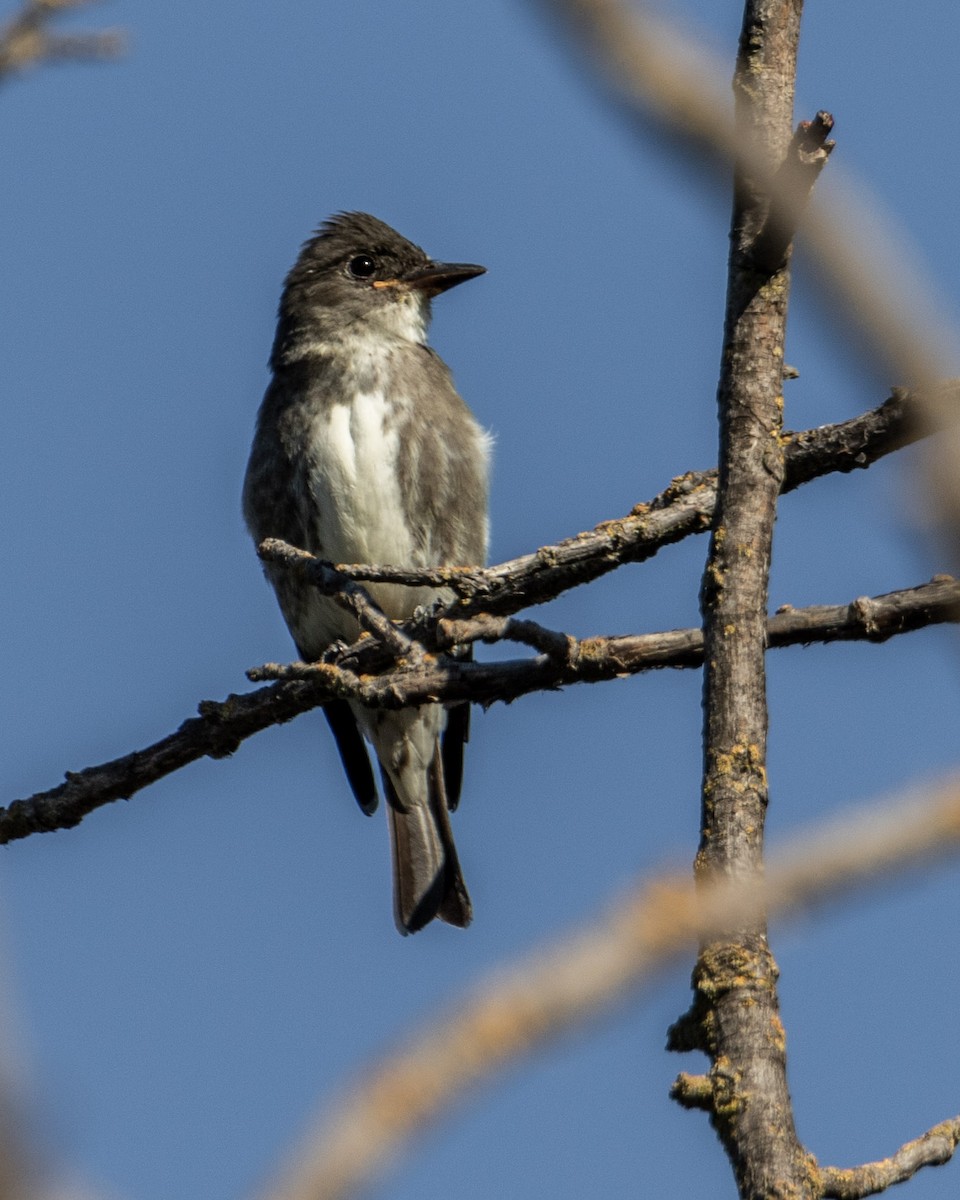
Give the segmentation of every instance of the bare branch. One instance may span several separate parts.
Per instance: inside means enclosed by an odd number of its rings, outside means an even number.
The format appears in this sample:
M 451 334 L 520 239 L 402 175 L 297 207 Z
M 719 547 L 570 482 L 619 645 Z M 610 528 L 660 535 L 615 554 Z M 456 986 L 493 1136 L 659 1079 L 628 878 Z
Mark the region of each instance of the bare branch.
M 112 761 L 68 775 L 65 783 L 0 809 L 0 845 L 36 833 L 74 827 L 91 812 L 110 802 L 128 798 L 163 777 L 203 757 L 219 758 L 232 754 L 244 740 L 272 725 L 281 723 L 337 697 L 350 697 L 375 706 L 388 707 L 437 701 L 473 700 L 484 704 L 576 683 L 602 681 L 652 669 L 696 667 L 702 662 L 702 636 L 699 628 L 615 638 L 574 639 L 525 622 L 481 618 L 467 626 L 447 628 L 448 640 L 465 641 L 467 631 L 482 639 L 505 627 L 523 641 L 546 651 L 535 658 L 492 663 L 429 659 L 376 678 L 365 678 L 334 663 L 271 665 L 251 674 L 283 681 L 244 695 L 231 695 L 224 702 L 203 701 L 198 716 L 185 721 L 178 730 L 158 742 Z M 927 585 L 843 605 L 781 611 L 768 622 L 770 647 L 842 640 L 880 640 L 927 625 L 958 620 L 960 583 L 940 576 Z
M 61 13 L 86 6 L 96 0 L 26 0 L 21 10 L 0 29 L 0 83 L 16 72 L 43 62 L 84 61 L 115 59 L 124 51 L 124 39 L 122 34 L 115 30 L 63 35 L 50 33 L 48 24 Z
M 66 772 L 66 783 L 0 809 L 0 845 L 36 833 L 75 827 L 86 815 L 114 800 L 127 799 L 147 786 L 202 757 L 220 758 L 231 755 L 246 738 L 274 724 L 283 723 L 338 694 L 336 679 L 340 673 L 332 667 L 326 687 L 311 683 L 293 682 L 261 689 L 245 695 L 231 695 L 223 702 L 201 702 L 198 717 L 189 719 L 175 732 L 157 742 L 112 761 L 77 772 Z
M 399 566 L 368 564 L 331 564 L 340 577 L 358 582 L 373 583 L 388 583 L 415 588 L 425 587 L 448 588 L 459 596 L 469 597 L 484 593 L 489 587 L 484 570 L 480 568 L 454 567 L 411 568 Z M 268 539 L 257 548 L 262 561 L 284 565 L 288 563 L 291 550 L 296 557 L 306 553 L 278 539 Z
M 547 1048 L 564 1035 L 603 1015 L 672 962 L 696 938 L 710 938 L 729 928 L 753 923 L 763 912 L 788 912 L 847 892 L 865 881 L 956 850 L 960 842 L 960 779 L 954 779 L 921 802 L 915 792 L 871 808 L 795 843 L 790 852 L 772 865 L 763 884 L 725 879 L 710 881 L 697 893 L 686 880 L 671 873 L 652 879 L 588 926 L 504 968 L 447 1006 L 446 1014 L 431 1014 L 414 1035 L 357 1081 L 328 1110 L 260 1200 L 344 1200 L 370 1184 L 405 1145 L 448 1116 L 469 1091 L 523 1057 Z M 827 1168 L 824 1178 L 834 1180 L 834 1169 Z
M 960 1141 L 960 1116 L 940 1123 L 919 1137 L 905 1144 L 892 1156 L 884 1160 L 846 1169 L 830 1167 L 819 1168 L 823 1196 L 835 1200 L 858 1200 L 908 1180 L 924 1167 L 943 1165 L 952 1158 Z
M 934 431 L 921 417 L 926 403 L 918 398 L 918 394 L 903 388 L 893 388 L 889 398 L 879 407 L 850 420 L 801 432 L 784 432 L 784 480 L 781 494 L 785 494 L 825 474 L 866 468 L 885 456 L 915 442 Z M 960 416 L 960 381 L 948 380 L 939 385 L 940 406 L 944 419 L 943 429 L 950 420 L 955 424 Z
M 527 645 L 538 650 L 544 655 L 565 665 L 575 664 L 583 653 L 584 643 L 567 634 L 548 629 L 533 621 L 483 615 L 469 620 L 440 619 L 436 630 L 443 648 L 480 641 L 491 645 L 505 640 Z M 596 639 L 607 644 L 616 639 Z

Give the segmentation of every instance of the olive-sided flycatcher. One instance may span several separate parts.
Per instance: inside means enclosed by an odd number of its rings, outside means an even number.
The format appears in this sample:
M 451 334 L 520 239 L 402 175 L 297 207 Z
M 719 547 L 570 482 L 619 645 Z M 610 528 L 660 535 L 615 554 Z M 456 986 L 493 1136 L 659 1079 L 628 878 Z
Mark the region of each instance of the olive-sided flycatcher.
M 284 285 L 270 364 L 274 375 L 260 409 L 243 491 L 244 516 L 255 543 L 274 536 L 332 562 L 407 566 L 482 565 L 487 542 L 487 473 L 490 441 L 454 388 L 448 367 L 425 343 L 432 297 L 484 272 L 479 265 L 436 262 L 384 223 L 365 213 L 342 213 L 328 220 L 304 246 Z M 393 848 L 396 923 L 402 933 L 415 932 L 436 917 L 463 928 L 471 921 L 471 909 L 450 827 L 449 815 L 459 798 L 469 707 L 374 710 L 339 699 L 324 706 L 352 791 L 364 812 L 375 811 L 378 791 L 362 735 L 372 743 L 380 766 Z M 315 661 L 334 640 L 354 641 L 360 632 L 354 619 L 331 600 L 277 567 L 265 568 L 302 659 Z M 389 617 L 400 621 L 444 594 L 433 589 L 369 584 L 370 593 Z

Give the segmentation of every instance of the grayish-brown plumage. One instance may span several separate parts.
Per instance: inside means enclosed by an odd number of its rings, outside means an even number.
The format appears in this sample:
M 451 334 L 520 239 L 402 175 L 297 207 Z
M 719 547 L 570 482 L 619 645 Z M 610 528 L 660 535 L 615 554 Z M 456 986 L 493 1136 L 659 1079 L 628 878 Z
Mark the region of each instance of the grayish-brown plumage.
M 431 297 L 483 272 L 474 265 L 438 263 L 382 222 L 362 212 L 334 216 L 307 242 L 284 284 L 271 363 L 274 377 L 261 406 L 243 493 L 244 515 L 255 542 L 275 536 L 331 561 L 417 566 L 482 564 L 486 559 L 488 438 L 455 390 L 447 366 L 425 343 Z M 466 706 L 388 712 L 341 701 L 325 708 L 353 792 L 365 813 L 377 808 L 377 789 L 361 732 L 371 741 L 380 764 L 393 845 L 396 921 L 401 932 L 414 932 L 435 917 L 461 927 L 470 923 L 471 909 L 450 828 L 449 813 L 458 801 L 469 710 Z M 283 571 L 266 568 L 301 658 L 314 661 L 335 640 L 355 641 L 358 626 L 340 607 Z M 403 619 L 443 595 L 433 590 L 371 584 L 372 597 L 392 619 Z

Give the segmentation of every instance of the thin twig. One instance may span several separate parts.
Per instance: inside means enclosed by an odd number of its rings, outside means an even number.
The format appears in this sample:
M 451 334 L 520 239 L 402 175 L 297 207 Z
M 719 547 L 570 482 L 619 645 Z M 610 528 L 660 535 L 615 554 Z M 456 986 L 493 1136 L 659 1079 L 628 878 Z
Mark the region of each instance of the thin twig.
M 470 699 L 484 704 L 515 699 L 528 692 L 583 682 L 598 682 L 654 669 L 699 667 L 703 660 L 703 633 L 698 627 L 663 632 L 578 639 L 529 621 L 483 615 L 465 620 L 439 619 L 436 638 L 443 649 L 479 641 L 491 644 L 509 639 L 538 648 L 543 659 L 465 665 L 464 673 L 456 663 L 458 684 L 470 695 L 455 695 L 444 664 L 437 663 L 426 676 L 407 669 L 402 681 L 395 675 L 381 676 L 395 702 L 417 703 L 435 694 L 440 700 Z M 846 605 L 782 606 L 768 622 L 766 640 L 768 648 L 859 640 L 882 641 L 926 626 L 960 621 L 960 582 L 943 574 L 922 585 L 874 597 L 860 597 Z M 329 663 L 266 664 L 247 672 L 251 681 L 315 678 L 317 672 L 328 671 Z M 357 698 L 376 705 L 380 682 L 357 683 Z M 353 656 L 355 646 L 344 649 L 343 658 Z M 477 692 L 481 674 L 484 678 L 483 693 Z
M 852 1168 L 822 1167 L 819 1173 L 823 1189 L 822 1196 L 831 1200 L 858 1200 L 910 1179 L 923 1167 L 944 1165 L 952 1158 L 960 1141 L 960 1116 L 943 1122 L 902 1146 L 895 1154 L 886 1159 Z
M 562 663 L 574 662 L 580 652 L 581 642 L 567 634 L 549 629 L 534 621 L 483 615 L 469 620 L 440 619 L 437 626 L 437 633 L 441 644 L 444 648 L 479 641 L 489 644 L 505 641 L 511 641 L 527 645 Z
M 470 597 L 483 594 L 488 586 L 483 568 L 456 567 L 409 568 L 398 566 L 371 564 L 338 564 L 334 566 L 342 575 L 357 582 L 394 584 L 415 588 L 428 587 L 449 589 L 459 596 Z
M 598 683 L 658 669 L 690 669 L 702 666 L 704 638 L 700 627 L 637 635 L 601 636 L 582 639 L 516 619 L 483 616 L 460 622 L 441 620 L 442 641 L 449 645 L 512 640 L 534 646 L 542 652 L 535 658 L 482 663 L 434 658 L 375 676 L 342 670 L 342 664 L 316 663 L 265 664 L 247 672 L 253 682 L 272 680 L 330 681 L 333 669 L 341 670 L 335 681 L 338 692 L 372 707 L 402 707 L 434 701 L 453 703 L 468 700 L 485 705 L 512 701 L 523 695 L 584 683 Z M 960 582 L 948 576 L 938 576 L 929 583 L 876 597 L 860 597 L 846 605 L 813 606 L 797 609 L 785 605 L 767 623 L 767 648 L 862 640 L 878 642 L 931 625 L 960 622 Z M 354 649 L 345 648 L 344 658 Z
M 364 588 L 331 564 L 280 540 L 271 538 L 261 543 L 257 552 L 262 560 L 299 576 L 356 618 L 360 628 L 378 639 L 386 651 L 394 657 L 422 654 L 422 647 L 418 646 L 409 635 L 389 619 Z

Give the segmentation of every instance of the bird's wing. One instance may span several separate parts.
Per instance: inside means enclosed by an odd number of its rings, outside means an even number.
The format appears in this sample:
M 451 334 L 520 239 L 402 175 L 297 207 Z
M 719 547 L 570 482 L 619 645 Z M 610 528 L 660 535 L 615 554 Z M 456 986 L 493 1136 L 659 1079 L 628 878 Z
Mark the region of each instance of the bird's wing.
M 379 800 L 377 788 L 366 745 L 348 702 L 344 700 L 334 700 L 322 706 L 323 710 L 336 742 L 341 761 L 357 803 L 365 814 L 372 815 L 377 809 Z
M 447 709 L 446 726 L 441 736 L 441 754 L 448 812 L 454 812 L 458 806 L 461 792 L 464 764 L 464 747 L 469 740 L 470 726 L 470 703 L 455 704 Z M 454 655 L 464 661 L 473 661 L 473 645 L 459 649 Z

